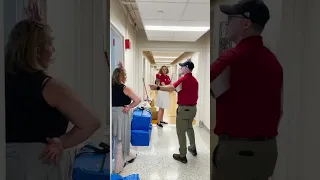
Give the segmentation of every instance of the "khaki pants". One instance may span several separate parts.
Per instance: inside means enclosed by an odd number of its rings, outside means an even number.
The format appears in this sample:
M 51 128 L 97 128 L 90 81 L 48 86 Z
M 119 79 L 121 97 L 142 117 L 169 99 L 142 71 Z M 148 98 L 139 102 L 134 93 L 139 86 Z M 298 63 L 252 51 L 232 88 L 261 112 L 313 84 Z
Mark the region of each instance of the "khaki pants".
M 278 152 L 277 151 L 277 144 L 276 140 L 262 141 L 251 141 L 232 140 L 228 141 L 221 141 L 220 140 L 213 153 L 213 158 L 212 175 L 211 180 L 267 180 L 273 173 L 276 164 Z
M 179 106 L 177 110 L 176 123 L 176 129 L 180 147 L 179 150 L 181 158 L 182 157 L 186 156 L 187 152 L 186 135 L 186 131 L 188 136 L 190 142 L 190 146 L 194 149 L 196 148 L 195 141 L 195 137 L 194 133 L 193 124 L 192 123 L 196 114 L 197 110 L 196 106 Z

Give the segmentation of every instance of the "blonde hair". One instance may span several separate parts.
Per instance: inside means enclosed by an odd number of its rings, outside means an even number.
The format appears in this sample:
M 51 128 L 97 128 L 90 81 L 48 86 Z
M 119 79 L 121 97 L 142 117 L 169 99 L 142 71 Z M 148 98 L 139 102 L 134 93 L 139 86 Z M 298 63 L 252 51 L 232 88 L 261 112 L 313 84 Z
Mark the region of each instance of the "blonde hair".
M 169 72 L 169 70 L 167 66 L 162 66 L 159 70 L 158 74 L 164 75 L 163 74 L 162 69 L 165 67 L 167 71 L 166 72 L 167 75 Z
M 49 64 L 48 60 L 42 60 L 37 57 L 39 52 L 43 52 L 46 44 L 52 43 L 51 29 L 48 25 L 32 20 L 23 20 L 16 24 L 10 33 L 8 41 L 5 48 L 5 64 L 6 72 L 10 72 L 13 73 L 17 71 L 31 72 L 42 71 L 46 70 Z
M 112 85 L 122 84 L 123 82 L 121 81 L 125 78 L 126 74 L 125 69 L 123 68 L 117 68 L 113 71 L 112 78 Z

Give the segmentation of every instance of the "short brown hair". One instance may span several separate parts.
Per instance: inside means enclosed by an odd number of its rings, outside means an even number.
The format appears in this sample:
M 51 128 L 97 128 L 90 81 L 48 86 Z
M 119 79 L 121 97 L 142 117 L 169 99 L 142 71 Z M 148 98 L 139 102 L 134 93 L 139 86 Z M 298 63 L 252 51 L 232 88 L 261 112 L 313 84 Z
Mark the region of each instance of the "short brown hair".
M 166 68 L 167 69 L 166 74 L 170 73 L 169 72 L 169 70 L 167 66 L 163 66 L 160 68 L 158 73 L 162 75 L 163 75 L 162 70 L 162 68 Z
M 47 69 L 49 62 L 45 62 L 45 61 L 37 58 L 37 51 L 38 47 L 41 52 L 47 43 L 52 43 L 51 28 L 46 24 L 42 23 L 32 20 L 23 20 L 16 24 L 10 33 L 8 41 L 5 48 L 5 64 L 6 72 L 13 72 L 18 71 L 33 72 L 41 70 L 42 71 Z
M 125 69 L 123 68 L 117 68 L 113 71 L 112 78 L 112 85 L 122 84 L 122 81 L 121 81 L 126 75 Z

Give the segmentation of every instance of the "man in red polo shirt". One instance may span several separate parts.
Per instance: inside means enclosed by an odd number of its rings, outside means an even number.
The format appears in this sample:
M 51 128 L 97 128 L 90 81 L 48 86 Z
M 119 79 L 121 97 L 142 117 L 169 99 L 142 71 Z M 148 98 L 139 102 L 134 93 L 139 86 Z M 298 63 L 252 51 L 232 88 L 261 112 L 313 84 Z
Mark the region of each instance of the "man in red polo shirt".
M 238 3 L 233 5 L 221 5 L 220 9 L 224 14 L 228 15 L 227 37 L 236 44 L 236 47 L 223 52 L 217 60 L 211 64 L 210 71 L 210 80 L 212 84 L 224 74 L 228 74 L 226 80 L 229 87 L 219 87 L 226 90 L 218 94 L 214 94 L 216 89 L 210 89 L 216 99 L 216 126 L 214 130 L 215 134 L 219 137 L 219 142 L 213 154 L 212 180 L 267 180 L 273 173 L 277 159 L 277 146 L 276 137 L 278 133 L 278 126 L 282 113 L 282 95 L 283 73 L 282 67 L 275 56 L 269 49 L 264 46 L 261 34 L 270 17 L 268 7 L 260 0 L 243 0 Z
M 187 157 L 186 159 L 187 150 L 194 156 L 198 155 L 197 154 L 193 124 L 192 124 L 197 111 L 196 107 L 198 98 L 198 82 L 192 74 L 192 70 L 194 69 L 194 64 L 190 59 L 183 63 L 178 63 L 181 67 L 180 71 L 184 75 L 176 81 L 173 85 L 158 86 L 154 85 L 150 85 L 151 90 L 172 91 L 176 91 L 178 94 L 178 104 L 176 120 L 176 129 L 179 143 L 180 147 L 179 150 L 180 154 L 173 154 L 174 159 L 183 163 L 187 163 Z M 187 148 L 186 141 L 186 131 L 191 145 Z

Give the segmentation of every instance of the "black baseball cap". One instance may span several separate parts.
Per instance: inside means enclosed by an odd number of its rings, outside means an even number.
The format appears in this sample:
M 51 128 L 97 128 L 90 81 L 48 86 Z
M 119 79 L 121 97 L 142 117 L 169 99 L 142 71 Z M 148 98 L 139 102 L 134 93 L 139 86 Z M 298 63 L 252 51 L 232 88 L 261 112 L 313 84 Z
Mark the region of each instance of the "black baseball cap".
M 192 61 L 190 60 L 192 59 L 188 59 L 188 60 L 182 63 L 179 63 L 179 65 L 183 67 L 184 66 L 191 70 L 195 69 L 194 68 L 194 65 Z
M 220 5 L 220 8 L 221 12 L 227 15 L 241 15 L 248 19 L 250 19 L 252 23 L 259 25 L 263 27 L 264 27 L 270 18 L 270 13 L 268 8 L 265 3 L 261 0 L 240 0 L 237 4 L 229 5 Z

